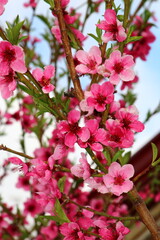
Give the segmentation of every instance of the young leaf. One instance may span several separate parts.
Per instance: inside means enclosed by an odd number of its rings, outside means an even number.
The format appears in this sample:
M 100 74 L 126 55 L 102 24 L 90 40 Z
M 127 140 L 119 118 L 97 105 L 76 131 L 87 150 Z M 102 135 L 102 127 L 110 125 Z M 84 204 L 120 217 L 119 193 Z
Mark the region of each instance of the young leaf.
M 118 150 L 120 151 L 116 152 L 112 159 L 112 162 L 114 162 L 118 159 L 120 159 L 118 158 L 123 155 L 121 154 L 125 151 L 123 150 Z
M 60 192 L 63 192 L 64 191 L 64 187 L 66 179 L 66 176 L 64 176 L 58 180 L 58 185 Z
M 153 143 L 151 143 L 152 149 L 152 155 L 153 153 L 152 160 L 152 164 L 156 159 L 158 154 L 158 150 L 156 145 Z
M 60 203 L 58 199 L 57 198 L 55 204 L 54 208 L 54 212 L 55 216 L 59 218 L 59 223 L 62 224 L 66 222 L 70 222 L 70 221 L 64 211 L 63 208 L 62 208 Z

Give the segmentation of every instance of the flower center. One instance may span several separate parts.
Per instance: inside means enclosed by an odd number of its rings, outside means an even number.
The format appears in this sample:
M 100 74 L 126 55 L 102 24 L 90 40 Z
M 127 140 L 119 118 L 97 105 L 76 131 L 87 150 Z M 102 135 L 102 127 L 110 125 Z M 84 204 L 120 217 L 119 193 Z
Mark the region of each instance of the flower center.
M 43 76 L 40 82 L 41 86 L 45 87 L 46 86 L 50 83 L 50 79 L 47 79 Z
M 76 134 L 79 130 L 80 128 L 78 125 L 78 123 L 73 123 L 75 124 L 71 124 L 70 127 L 70 131 Z
M 92 70 L 94 70 L 96 65 L 95 61 L 91 59 L 90 60 L 89 64 L 87 64 L 87 67 Z
M 120 142 L 120 137 L 117 135 L 112 135 L 111 137 L 111 141 L 118 142 Z
M 115 34 L 118 32 L 117 24 L 110 24 L 107 29 L 107 31 L 112 33 Z
M 118 63 L 115 63 L 113 68 L 115 71 L 115 72 L 119 74 L 120 72 L 121 74 L 121 72 L 124 68 L 121 62 L 116 62 Z
M 98 95 L 96 101 L 97 99 L 97 101 L 100 105 L 105 103 L 106 97 L 101 95 Z
M 123 119 L 122 124 L 123 122 L 123 127 L 127 129 L 130 129 L 129 124 L 130 126 L 131 121 L 127 119 Z
M 118 175 L 118 176 L 114 178 L 114 183 L 115 185 L 119 185 L 122 186 L 125 180 L 124 179 L 121 175 Z
M 3 60 L 9 62 L 10 63 L 16 59 L 15 55 L 15 51 L 11 49 L 8 48 L 4 50 L 3 55 Z

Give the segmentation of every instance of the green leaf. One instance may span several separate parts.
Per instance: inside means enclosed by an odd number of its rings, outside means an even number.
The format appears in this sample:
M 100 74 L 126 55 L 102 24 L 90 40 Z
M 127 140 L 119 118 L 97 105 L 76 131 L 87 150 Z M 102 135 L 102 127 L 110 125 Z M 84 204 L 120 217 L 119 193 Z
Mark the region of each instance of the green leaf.
M 111 163 L 111 159 L 109 151 L 106 149 L 103 151 L 103 153 L 106 159 L 108 165 L 112 164 Z
M 101 29 L 96 26 L 96 33 L 99 39 L 101 40 L 102 34 L 102 29 Z M 100 21 L 100 19 L 98 22 L 99 25 Z
M 152 159 L 152 164 L 156 159 L 158 154 L 158 150 L 156 145 L 153 143 L 151 143 L 152 149 L 152 156 L 153 154 Z
M 22 27 L 23 26 L 25 21 L 21 21 L 21 23 L 18 15 L 13 22 L 12 24 L 8 22 L 6 22 L 8 28 L 4 29 L 6 30 L 6 34 L 7 38 L 11 44 L 12 43 L 13 45 L 17 45 L 20 41 L 21 38 L 22 40 L 22 35 L 20 38 L 20 31 Z
M 62 224 L 66 222 L 70 222 L 70 221 L 66 215 L 62 207 L 61 206 L 61 205 L 58 199 L 57 198 L 55 204 L 54 209 L 54 213 L 57 218 L 58 216 L 58 221 L 61 225 Z
M 123 157 L 121 159 L 121 164 L 124 165 L 128 163 L 130 159 L 131 155 L 131 154 L 130 150 L 129 152 L 125 153 Z
M 66 176 L 64 176 L 58 180 L 58 185 L 60 192 L 62 192 L 63 194 L 65 182 L 66 180 Z
M 34 92 L 33 91 L 29 89 L 25 86 L 21 84 L 18 84 L 19 88 L 23 91 L 29 95 L 34 96 Z
M 95 39 L 99 44 L 99 38 L 94 35 L 95 34 L 89 33 L 88 35 Z
M 152 162 L 152 166 L 154 167 L 158 164 L 160 163 L 160 159 L 159 157 L 156 161 Z
M 128 39 L 124 42 L 127 44 L 128 43 L 137 41 L 143 38 L 143 36 L 135 36 L 127 38 Z
M 51 6 L 51 9 L 54 9 L 54 0 L 43 0 Z
M 38 17 L 50 30 L 52 26 L 53 25 L 51 25 L 49 20 L 48 19 L 48 18 L 42 15 L 36 15 L 36 17 Z
M 112 160 L 112 162 L 114 162 L 118 159 L 121 158 L 119 157 L 123 155 L 121 154 L 125 151 L 124 150 L 120 150 L 117 152 L 116 153 L 113 157 Z

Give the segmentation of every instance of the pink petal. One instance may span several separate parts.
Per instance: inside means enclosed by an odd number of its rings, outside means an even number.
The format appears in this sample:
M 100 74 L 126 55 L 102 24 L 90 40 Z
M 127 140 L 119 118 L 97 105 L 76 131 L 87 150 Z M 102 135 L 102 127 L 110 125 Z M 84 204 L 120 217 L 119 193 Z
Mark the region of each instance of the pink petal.
M 107 43 L 112 40 L 113 40 L 113 33 L 109 32 L 105 32 L 107 33 L 104 33 L 102 37 L 102 41 L 105 43 Z
M 90 137 L 90 133 L 87 127 L 82 127 L 78 132 L 77 134 L 81 140 L 83 142 L 89 141 L 88 140 Z
M 129 55 L 126 55 L 122 57 L 122 63 L 125 68 L 129 68 L 133 66 L 134 66 L 135 62 L 134 64 L 133 56 Z
M 68 121 L 71 125 L 73 123 L 77 123 L 79 121 L 80 117 L 80 112 L 76 110 L 71 110 L 68 114 Z
M 22 48 L 18 46 L 13 46 L 13 48 L 15 51 L 15 57 L 22 60 L 24 59 L 24 53 Z
M 44 77 L 45 79 L 49 79 L 53 77 L 55 72 L 55 67 L 51 65 L 46 66 L 44 69 L 44 73 L 43 71 Z
M 91 135 L 98 129 L 99 125 L 98 121 L 95 119 L 91 119 L 86 122 L 86 127 L 90 130 L 91 134 Z
M 133 187 L 133 182 L 129 180 L 126 180 L 121 187 L 123 187 L 123 192 L 126 193 L 130 191 Z
M 41 81 L 42 77 L 43 77 L 43 73 L 42 69 L 38 68 L 37 68 L 33 70 L 32 73 L 32 74 L 37 81 Z
M 96 84 L 92 84 L 91 87 L 91 91 L 94 96 L 100 95 L 99 94 L 101 90 L 101 86 L 100 85 L 95 83 Z
M 112 176 L 117 176 L 117 172 L 118 174 L 121 169 L 121 165 L 119 163 L 115 162 L 113 162 L 110 166 L 108 170 L 108 173 Z
M 77 140 L 77 136 L 73 133 L 72 132 L 68 132 L 65 137 L 65 145 L 71 148 L 73 147 Z
M 118 74 L 115 73 L 111 75 L 109 79 L 109 80 L 112 84 L 116 85 L 120 82 L 120 78 Z
M 0 75 L 2 76 L 10 74 L 9 73 L 9 67 L 7 63 L 5 62 L 0 62 Z
M 103 150 L 103 148 L 101 144 L 99 143 L 92 143 L 94 144 L 89 144 L 89 145 L 92 149 L 93 151 L 102 152 Z
M 28 70 L 27 69 L 23 60 L 16 59 L 16 60 L 11 63 L 11 65 L 10 65 L 13 70 L 17 72 L 24 73 Z
M 82 50 L 79 50 L 78 52 L 77 50 L 76 57 L 78 60 L 80 62 L 86 65 L 87 63 L 88 65 L 90 61 L 89 58 L 88 53 Z
M 135 170 L 134 172 L 134 168 L 133 165 L 129 164 L 125 164 L 127 165 L 122 166 L 120 173 L 121 171 L 121 175 L 123 175 L 124 179 L 128 179 L 132 177 L 133 177 Z
M 54 90 L 56 88 L 51 84 L 50 84 L 46 86 L 42 88 L 42 89 L 44 93 L 48 93 Z
M 116 12 L 115 11 L 111 9 L 107 9 L 105 12 L 104 16 L 107 23 L 110 24 L 116 24 Z
M 124 69 L 119 75 L 120 79 L 122 79 L 124 81 L 130 81 L 134 79 L 135 75 L 134 71 L 131 69 Z
M 99 48 L 96 46 L 95 46 L 91 47 L 91 49 L 89 51 L 89 57 L 99 65 L 100 63 L 101 65 L 102 60 L 101 56 L 101 52 Z
M 90 73 L 91 70 L 85 65 L 83 64 L 78 64 L 75 69 L 76 69 L 77 72 L 82 74 L 89 73 Z M 97 71 L 95 70 L 94 70 L 95 72 Z

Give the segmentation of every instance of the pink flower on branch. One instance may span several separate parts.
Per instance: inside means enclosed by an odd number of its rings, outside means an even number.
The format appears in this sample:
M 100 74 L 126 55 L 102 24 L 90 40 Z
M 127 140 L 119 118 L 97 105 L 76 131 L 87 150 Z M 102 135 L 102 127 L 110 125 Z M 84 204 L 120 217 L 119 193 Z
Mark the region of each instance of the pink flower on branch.
M 76 176 L 80 178 L 82 177 L 85 180 L 90 177 L 91 173 L 90 165 L 88 164 L 86 156 L 84 153 L 81 153 L 82 158 L 79 159 L 80 164 L 77 164 L 71 167 L 71 173 Z
M 104 64 L 105 64 L 106 69 L 110 71 L 110 75 L 109 79 L 111 83 L 116 85 L 118 84 L 120 80 L 125 81 L 130 81 L 134 79 L 135 75 L 135 74 L 132 68 L 134 65 L 133 57 L 131 55 L 127 55 L 121 56 L 121 52 L 117 50 L 113 52 L 112 52 L 109 58 L 109 59 L 106 60 Z
M 92 46 L 88 53 L 82 50 L 77 51 L 76 56 L 77 60 L 81 63 L 76 66 L 76 71 L 79 73 L 84 74 L 88 73 L 89 74 L 96 74 L 97 72 L 97 68 L 102 62 L 101 53 L 100 49 L 96 46 Z
M 55 70 L 54 66 L 50 65 L 49 65 L 45 67 L 44 66 L 44 71 L 41 70 L 43 69 L 38 68 L 34 69 L 32 73 L 35 78 L 40 84 L 42 87 L 42 89 L 44 93 L 48 93 L 54 90 L 55 86 L 50 83 L 52 77 L 54 76 Z
M 6 41 L 1 41 L 0 44 L 0 74 L 1 76 L 8 75 L 11 69 L 16 72 L 24 73 L 28 70 L 27 69 L 25 65 L 24 58 L 24 53 L 22 48 L 18 46 L 12 45 L 10 42 Z
M 88 142 L 83 142 L 79 140 L 78 143 L 82 148 L 91 147 L 92 150 L 95 151 L 100 152 L 98 151 L 103 151 L 103 147 L 101 143 L 105 139 L 106 135 L 106 131 L 104 129 L 100 128 L 99 129 L 99 124 L 97 120 L 95 119 L 91 119 L 87 121 L 85 126 L 89 129 L 90 134 L 90 138 L 86 141 Z
M 29 7 L 36 8 L 37 4 L 36 0 L 29 0 L 27 4 L 27 2 L 23 4 L 25 8 L 26 7 Z
M 104 35 L 102 37 L 103 42 L 107 43 L 108 42 L 112 40 L 118 40 L 116 41 L 121 42 L 125 40 L 127 36 L 121 22 L 117 19 L 115 11 L 111 9 L 107 9 L 105 12 L 104 16 L 105 20 L 101 21 L 98 25 L 97 23 L 97 27 L 105 31 Z
M 126 193 L 130 191 L 133 187 L 133 182 L 129 180 L 134 174 L 134 169 L 132 165 L 131 164 L 127 164 L 122 166 L 118 163 L 117 162 L 113 162 L 108 169 L 108 174 L 106 174 L 103 178 L 104 183 L 110 192 L 116 195 L 116 196 L 120 196 L 122 193 Z
M 58 130 L 63 134 L 65 134 L 65 145 L 72 148 L 77 141 L 79 137 L 82 142 L 86 142 L 89 139 L 90 135 L 89 131 L 87 127 L 80 127 L 78 124 L 78 123 L 80 119 L 80 112 L 76 110 L 71 110 L 68 114 L 68 120 L 61 121 L 57 126 Z
M 106 107 L 106 105 L 111 103 L 114 99 L 114 94 L 113 96 L 114 90 L 114 89 L 113 85 L 109 82 L 106 82 L 101 85 L 97 84 L 92 84 L 91 87 L 91 91 L 92 95 L 87 98 L 86 100 L 89 107 L 94 107 L 98 112 L 102 112 L 105 111 Z
M 124 226 L 122 222 L 118 221 L 116 224 L 115 226 L 115 224 L 111 224 L 107 227 L 105 228 L 101 228 L 99 229 L 99 233 L 102 237 L 102 239 L 111 240 L 123 240 L 125 235 L 129 233 L 131 231 L 126 227 Z
M 112 148 L 118 147 L 123 148 L 127 148 L 132 146 L 134 138 L 134 135 L 132 131 L 127 131 L 121 127 L 121 125 L 118 120 L 108 119 L 106 122 L 106 129 L 107 129 L 106 133 L 106 137 L 104 141 L 102 143 L 107 146 L 114 147 Z
M 9 73 L 7 75 L 1 76 L 0 77 L 0 88 L 1 94 L 4 99 L 6 99 L 13 95 L 13 91 L 16 89 L 17 83 L 14 77 L 15 75 L 14 71 L 10 68 Z

